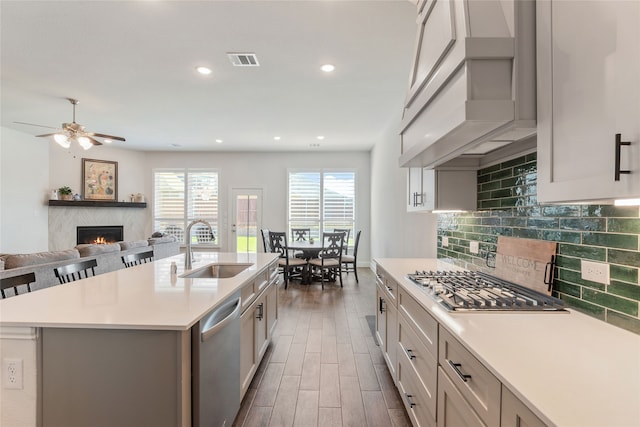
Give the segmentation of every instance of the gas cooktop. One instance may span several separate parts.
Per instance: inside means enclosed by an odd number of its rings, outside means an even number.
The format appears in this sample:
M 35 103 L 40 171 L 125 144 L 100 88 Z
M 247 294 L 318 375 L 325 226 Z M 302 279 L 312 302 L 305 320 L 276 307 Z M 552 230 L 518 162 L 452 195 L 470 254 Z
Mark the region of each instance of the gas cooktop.
M 564 301 L 511 282 L 481 272 L 461 271 L 417 271 L 412 274 L 408 274 L 407 277 L 449 311 L 530 311 L 561 312 L 566 311 Z

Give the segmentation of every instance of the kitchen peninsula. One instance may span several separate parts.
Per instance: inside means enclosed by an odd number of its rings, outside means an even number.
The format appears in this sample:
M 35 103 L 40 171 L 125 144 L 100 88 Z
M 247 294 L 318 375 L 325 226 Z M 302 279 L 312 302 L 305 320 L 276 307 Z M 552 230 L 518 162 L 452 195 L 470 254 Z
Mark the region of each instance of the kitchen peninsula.
M 24 379 L 23 389 L 2 391 L 2 425 L 63 425 L 124 426 L 145 425 L 192 426 L 192 370 L 207 368 L 196 363 L 200 334 L 193 332 L 203 318 L 232 299 L 240 298 L 237 309 L 242 321 L 240 355 L 232 355 L 240 363 L 235 400 L 240 403 L 242 385 L 250 381 L 269 341 L 277 318 L 277 257 L 272 254 L 198 253 L 191 270 L 184 271 L 184 256 L 180 255 L 11 298 L 0 301 L 0 335 L 2 342 L 2 358 L 22 359 Z M 231 272 L 218 278 L 209 264 L 226 266 Z M 177 275 L 171 272 L 173 262 L 177 268 Z

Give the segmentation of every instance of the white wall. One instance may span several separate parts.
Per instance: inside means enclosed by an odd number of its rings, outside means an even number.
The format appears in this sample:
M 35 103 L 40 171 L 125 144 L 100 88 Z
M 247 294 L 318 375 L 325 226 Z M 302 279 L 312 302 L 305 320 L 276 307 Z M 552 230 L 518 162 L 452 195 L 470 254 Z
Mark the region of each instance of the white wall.
M 0 253 L 22 253 L 42 251 L 46 251 L 48 246 L 48 225 L 46 201 L 49 194 L 49 143 L 42 138 L 36 138 L 30 135 L 2 127 L 0 131 Z
M 147 180 L 145 187 L 146 194 L 151 202 L 151 172 L 153 168 L 190 167 L 203 167 L 218 168 L 220 172 L 221 221 L 220 226 L 221 231 L 220 242 L 223 251 L 227 249 L 230 210 L 229 201 L 231 188 L 263 188 L 263 208 L 262 227 L 280 231 L 286 229 L 287 189 L 287 169 L 311 168 L 340 169 L 348 168 L 357 170 L 357 186 L 356 191 L 358 216 L 356 220 L 356 227 L 362 231 L 358 257 L 358 264 L 368 265 L 370 254 L 369 249 L 371 234 L 369 210 L 370 200 L 370 154 L 366 152 L 342 152 L 336 153 L 314 152 L 255 153 L 245 152 L 224 153 L 198 152 L 151 152 L 145 154 L 147 172 L 145 176 Z
M 387 133 L 385 141 L 377 143 L 371 153 L 371 227 L 372 231 L 371 246 L 371 258 L 437 258 L 437 215 L 429 213 L 406 213 L 407 197 L 407 169 L 397 167 L 400 154 L 400 138 L 397 133 L 392 130 Z

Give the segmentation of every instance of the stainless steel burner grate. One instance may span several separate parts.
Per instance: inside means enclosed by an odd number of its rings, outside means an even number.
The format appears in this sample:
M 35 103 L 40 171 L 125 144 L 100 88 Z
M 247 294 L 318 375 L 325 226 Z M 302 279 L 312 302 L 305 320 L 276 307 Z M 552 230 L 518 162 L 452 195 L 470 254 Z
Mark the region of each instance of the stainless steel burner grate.
M 410 280 L 419 285 L 442 305 L 449 310 L 454 311 L 470 310 L 481 311 L 564 311 L 565 303 L 561 300 L 481 272 L 459 271 L 417 271 L 407 276 Z

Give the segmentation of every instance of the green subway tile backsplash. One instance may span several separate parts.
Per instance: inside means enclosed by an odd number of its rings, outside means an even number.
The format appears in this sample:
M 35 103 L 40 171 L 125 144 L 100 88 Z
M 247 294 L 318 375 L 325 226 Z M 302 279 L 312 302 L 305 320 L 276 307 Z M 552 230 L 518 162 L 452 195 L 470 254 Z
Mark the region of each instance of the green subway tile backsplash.
M 559 242 L 554 289 L 554 295 L 564 300 L 568 306 L 611 324 L 640 334 L 640 283 L 640 209 L 636 207 L 620 207 L 605 205 L 538 205 L 537 200 L 537 174 L 536 153 L 528 155 L 486 168 L 478 171 L 478 211 L 472 212 L 438 214 L 438 235 L 449 236 L 449 247 L 443 248 L 439 242 L 438 257 L 456 259 L 477 266 L 485 265 L 484 254 L 495 251 L 498 235 Z M 583 280 L 581 276 L 581 260 L 609 263 L 611 281 L 609 285 Z M 473 240 L 480 242 L 480 254 L 470 254 L 469 242 Z

